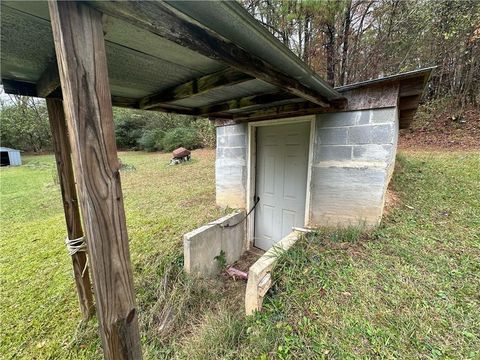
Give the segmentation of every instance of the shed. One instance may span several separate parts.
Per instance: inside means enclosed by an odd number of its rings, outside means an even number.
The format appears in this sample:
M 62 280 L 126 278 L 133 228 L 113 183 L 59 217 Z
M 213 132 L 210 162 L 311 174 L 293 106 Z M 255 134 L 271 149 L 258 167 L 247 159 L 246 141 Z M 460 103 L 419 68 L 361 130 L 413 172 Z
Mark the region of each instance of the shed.
M 21 159 L 20 150 L 4 147 L 0 147 L 0 155 L 1 159 L 0 166 L 19 166 L 22 164 Z
M 219 239 L 220 247 L 235 248 L 235 256 L 226 254 L 229 261 L 251 245 L 269 248 L 294 226 L 343 225 L 359 221 L 376 224 L 381 217 L 386 187 L 392 173 L 399 127 L 406 127 L 415 112 L 431 68 L 336 89 L 331 87 L 235 2 L 189 1 L 1 1 L 1 78 L 5 92 L 46 98 L 67 224 L 68 241 L 82 313 L 88 318 L 93 312 L 93 300 L 87 265 L 92 269 L 95 299 L 105 359 L 141 359 L 140 339 L 117 154 L 115 144 L 112 105 L 154 111 L 162 111 L 208 117 L 217 125 L 216 189 L 218 205 L 250 210 L 257 206 L 235 231 L 239 245 L 215 236 L 206 239 Z M 232 227 L 236 218 L 221 220 L 216 228 Z M 200 249 L 208 248 L 210 243 L 200 243 Z M 82 224 L 88 240 L 83 235 Z

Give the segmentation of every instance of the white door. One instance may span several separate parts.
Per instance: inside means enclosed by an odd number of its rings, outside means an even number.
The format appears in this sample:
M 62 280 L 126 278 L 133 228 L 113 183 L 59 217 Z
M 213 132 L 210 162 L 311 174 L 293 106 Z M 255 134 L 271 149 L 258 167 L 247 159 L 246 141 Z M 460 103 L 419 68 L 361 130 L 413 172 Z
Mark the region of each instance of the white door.
M 255 229 L 254 242 L 256 247 L 267 250 L 292 231 L 292 227 L 304 227 L 307 175 L 308 157 L 310 134 L 310 122 L 303 122 L 294 124 L 267 126 L 261 126 L 257 128 L 256 193 L 260 199 L 255 211 Z

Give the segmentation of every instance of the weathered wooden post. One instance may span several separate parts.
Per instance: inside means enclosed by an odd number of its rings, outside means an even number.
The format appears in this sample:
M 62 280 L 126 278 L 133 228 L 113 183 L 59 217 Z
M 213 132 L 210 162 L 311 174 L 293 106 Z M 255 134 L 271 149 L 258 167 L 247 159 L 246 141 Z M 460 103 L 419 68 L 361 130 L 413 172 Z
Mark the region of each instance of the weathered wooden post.
M 46 100 L 52 134 L 53 143 L 62 197 L 67 228 L 67 235 L 69 240 L 80 239 L 83 237 L 83 233 L 72 164 L 71 160 L 70 149 L 62 101 L 57 99 L 53 99 L 47 98 Z M 72 260 L 74 276 L 81 310 L 84 319 L 90 318 L 94 311 L 93 298 L 89 274 L 87 267 L 87 257 L 85 251 L 78 251 L 72 254 Z
M 90 262 L 93 275 L 96 304 L 105 359 L 138 359 L 142 357 L 127 233 L 114 131 L 113 117 L 101 16 L 99 12 L 79 2 L 66 2 L 49 1 L 49 8 L 67 122 L 86 235 Z

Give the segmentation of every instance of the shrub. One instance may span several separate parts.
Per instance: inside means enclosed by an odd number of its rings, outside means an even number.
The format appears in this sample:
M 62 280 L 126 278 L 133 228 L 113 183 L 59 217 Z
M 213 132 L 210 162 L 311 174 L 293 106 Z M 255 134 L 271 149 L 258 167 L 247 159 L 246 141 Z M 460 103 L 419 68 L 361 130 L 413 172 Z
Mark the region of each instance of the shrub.
M 5 103 L 0 98 L 0 145 L 28 151 L 39 152 L 51 149 L 51 134 L 45 102 L 42 100 L 24 96 L 11 96 L 11 100 Z
M 146 151 L 151 151 L 149 152 L 160 150 L 162 149 L 161 145 L 161 141 L 163 132 L 161 130 L 157 129 L 152 129 L 150 130 L 146 130 L 144 131 L 142 136 L 141 137 L 138 141 L 138 147 Z
M 166 151 L 171 151 L 179 147 L 184 147 L 188 149 L 194 149 L 200 147 L 201 143 L 197 133 L 196 129 L 192 127 L 180 127 L 169 130 L 165 133 L 161 142 L 161 148 Z
M 198 137 L 202 147 L 214 148 L 216 143 L 216 134 L 215 127 L 211 121 L 204 118 L 195 120 L 191 125 L 196 129 Z
M 117 147 L 121 149 L 135 149 L 139 140 L 143 134 L 143 130 L 145 126 L 145 120 L 141 117 L 139 117 L 132 113 L 126 112 L 122 112 L 116 120 L 116 124 L 115 131 Z

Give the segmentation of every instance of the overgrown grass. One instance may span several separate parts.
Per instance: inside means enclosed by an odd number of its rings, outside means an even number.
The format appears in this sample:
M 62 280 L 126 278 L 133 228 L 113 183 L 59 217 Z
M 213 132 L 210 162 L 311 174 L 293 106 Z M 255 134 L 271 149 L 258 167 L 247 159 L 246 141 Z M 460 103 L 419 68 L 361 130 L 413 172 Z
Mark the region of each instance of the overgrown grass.
M 213 152 L 194 152 L 194 163 L 171 167 L 166 166 L 168 155 L 136 153 L 121 154 L 122 162 L 132 166 L 122 176 L 145 358 L 239 359 L 304 358 L 449 358 L 476 359 L 480 356 L 480 156 L 475 153 L 407 152 L 399 156 L 393 187 L 400 200 L 379 228 L 368 231 L 354 228 L 341 231 L 324 229 L 303 239 L 288 253 L 283 256 L 275 272 L 275 284 L 265 301 L 264 312 L 245 319 L 242 315 L 243 301 L 239 284 L 223 284 L 219 279 L 206 282 L 193 281 L 182 272 L 181 234 L 222 215 L 214 206 Z M 53 157 L 27 157 L 27 164 L 19 168 L 0 169 L 1 210 L 2 358 L 101 358 L 95 321 L 80 325 L 69 260 L 63 245 L 65 229 Z
M 70 261 L 63 242 L 66 232 L 65 223 L 53 156 L 24 156 L 24 166 L 0 169 L 1 269 L 1 319 L 2 329 L 1 350 L 2 358 L 101 358 L 100 342 L 97 336 L 96 321 L 78 325 L 81 319 L 72 278 Z M 137 299 L 139 304 L 144 348 L 147 359 L 162 356 L 163 347 L 176 339 L 169 329 L 175 322 L 177 332 L 193 306 L 207 289 L 205 284 L 194 283 L 182 273 L 182 234 L 224 214 L 214 206 L 214 151 L 195 151 L 191 162 L 175 166 L 168 166 L 170 154 L 120 153 L 123 166 L 122 177 Z M 208 304 L 207 295 L 201 304 Z

